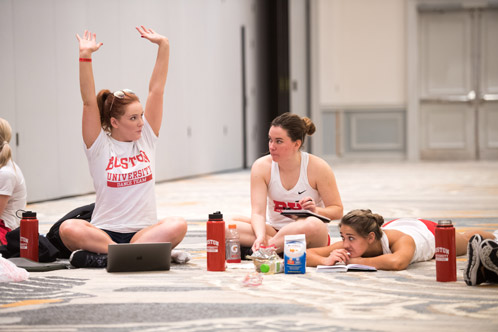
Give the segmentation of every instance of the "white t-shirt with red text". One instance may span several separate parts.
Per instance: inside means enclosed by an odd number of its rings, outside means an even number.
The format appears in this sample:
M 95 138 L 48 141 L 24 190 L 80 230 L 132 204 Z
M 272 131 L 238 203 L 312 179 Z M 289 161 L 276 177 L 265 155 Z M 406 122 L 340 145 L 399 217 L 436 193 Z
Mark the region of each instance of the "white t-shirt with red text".
M 16 210 L 24 210 L 26 206 L 27 193 L 25 181 L 22 171 L 16 163 L 11 160 L 6 163 L 6 165 L 0 168 L 0 195 L 10 196 L 4 210 L 0 215 L 0 219 L 4 221 L 5 225 L 12 230 L 20 226 L 20 220 L 16 215 Z
M 270 181 L 268 187 L 267 210 L 267 223 L 277 230 L 280 230 L 281 228 L 294 221 L 294 220 L 286 216 L 281 215 L 282 210 L 286 208 L 298 210 L 302 209 L 302 207 L 298 202 L 305 197 L 311 197 L 318 207 L 324 207 L 323 201 L 317 190 L 312 187 L 309 183 L 307 173 L 307 168 L 309 160 L 309 156 L 307 152 L 301 152 L 301 158 L 300 175 L 296 184 L 292 189 L 288 190 L 284 188 L 281 182 L 278 163 L 272 161 Z
M 144 124 L 141 139 L 131 142 L 124 142 L 115 140 L 103 130 L 90 148 L 85 150 L 96 193 L 96 203 L 91 222 L 96 227 L 114 232 L 127 233 L 136 232 L 157 222 L 157 216 L 155 192 L 155 150 L 157 137 L 144 117 Z

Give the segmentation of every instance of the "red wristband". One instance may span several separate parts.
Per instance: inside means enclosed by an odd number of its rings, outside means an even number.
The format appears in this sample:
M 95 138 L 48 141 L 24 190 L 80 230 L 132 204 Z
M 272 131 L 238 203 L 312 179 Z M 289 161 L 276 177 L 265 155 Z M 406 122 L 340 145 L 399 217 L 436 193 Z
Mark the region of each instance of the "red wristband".
M 90 58 L 79 58 L 79 61 L 82 62 L 92 62 L 92 59 Z

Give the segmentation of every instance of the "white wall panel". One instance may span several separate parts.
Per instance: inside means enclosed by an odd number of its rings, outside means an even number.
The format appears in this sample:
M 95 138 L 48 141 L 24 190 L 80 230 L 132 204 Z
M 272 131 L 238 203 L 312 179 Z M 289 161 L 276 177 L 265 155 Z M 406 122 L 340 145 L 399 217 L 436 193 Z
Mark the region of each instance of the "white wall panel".
M 27 181 L 29 202 L 85 193 L 93 190 L 81 139 L 81 101 L 78 78 L 78 43 L 74 35 L 87 29 L 97 33 L 97 39 L 105 44 L 92 56 L 97 92 L 104 87 L 113 90 L 129 88 L 135 91 L 145 106 L 150 75 L 155 61 L 157 46 L 139 37 L 134 26 L 143 24 L 169 37 L 171 46 L 170 69 L 165 94 L 165 111 L 157 152 L 157 181 L 242 167 L 242 131 L 241 50 L 240 27 L 245 25 L 248 42 L 246 51 L 248 93 L 250 109 L 256 111 L 258 93 L 256 71 L 255 35 L 257 6 L 255 1 L 217 0 L 168 1 L 152 0 L 137 1 L 131 0 L 20 0 L 16 1 L 0 0 L 0 41 L 3 45 L 0 68 L 2 76 L 0 96 L 10 111 L 6 115 L 20 134 L 20 144 L 17 155 Z M 252 114 L 251 125 L 256 125 Z
M 45 6 L 41 6 L 37 0 L 22 0 L 13 2 L 14 7 L 13 14 L 14 51 L 15 61 L 14 65 L 16 78 L 15 85 L 17 124 L 20 140 L 17 159 L 26 179 L 30 200 L 39 200 L 45 196 L 52 197 L 58 195 L 60 166 L 58 162 L 59 140 L 58 131 L 57 102 L 56 95 L 65 91 L 57 91 L 56 75 L 57 59 L 56 61 L 55 20 L 52 2 Z
M 14 137 L 10 144 L 13 151 L 14 158 L 17 162 L 17 157 L 15 141 L 15 134 L 18 130 L 17 126 L 16 111 L 16 92 L 15 85 L 16 79 L 15 75 L 14 58 L 13 9 L 12 0 L 6 1 L 0 1 L 0 45 L 2 45 L 0 56 L 0 98 L 2 101 L 2 106 L 0 109 L 0 116 L 8 121 L 12 128 Z
M 317 73 L 319 77 L 320 105 L 374 105 L 378 104 L 389 105 L 401 105 L 405 103 L 405 38 L 404 1 L 394 0 L 320 0 L 312 4 L 317 6 L 318 18 L 318 45 L 319 69 Z

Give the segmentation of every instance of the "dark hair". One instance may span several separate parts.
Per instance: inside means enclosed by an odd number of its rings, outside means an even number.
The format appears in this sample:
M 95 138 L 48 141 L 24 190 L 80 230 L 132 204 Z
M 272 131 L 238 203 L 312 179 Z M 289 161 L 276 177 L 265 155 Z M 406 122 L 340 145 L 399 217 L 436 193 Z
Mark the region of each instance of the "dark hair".
M 300 149 L 304 144 L 306 135 L 312 135 L 316 130 L 314 123 L 307 117 L 300 118 L 300 116 L 287 112 L 282 114 L 277 117 L 272 121 L 271 126 L 280 127 L 286 130 L 288 135 L 294 143 L 296 140 L 301 140 L 301 144 Z
M 367 237 L 370 232 L 374 232 L 376 240 L 380 240 L 382 236 L 382 232 L 381 227 L 384 222 L 383 216 L 376 214 L 372 213 L 372 211 L 368 209 L 357 209 L 349 212 L 340 220 L 339 227 L 346 225 L 354 229 L 359 235 L 363 237 Z
M 139 98 L 133 93 L 123 92 L 125 96 L 124 98 L 115 97 L 111 91 L 107 89 L 103 89 L 98 93 L 97 98 L 97 102 L 100 114 L 101 123 L 102 127 L 105 131 L 110 132 L 112 127 L 111 122 L 112 117 L 118 119 L 125 114 L 125 107 L 129 104 L 135 102 L 139 102 Z

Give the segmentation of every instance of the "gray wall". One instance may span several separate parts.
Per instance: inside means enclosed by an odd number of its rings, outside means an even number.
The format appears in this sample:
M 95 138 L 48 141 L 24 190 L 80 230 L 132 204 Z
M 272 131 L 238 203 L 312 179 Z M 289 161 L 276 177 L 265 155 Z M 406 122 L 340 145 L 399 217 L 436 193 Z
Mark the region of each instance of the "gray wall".
M 36 201 L 92 192 L 93 187 L 89 174 L 81 137 L 81 103 L 78 80 L 78 43 L 74 35 L 88 29 L 97 33 L 97 38 L 105 44 L 93 57 L 97 91 L 104 88 L 112 90 L 131 88 L 145 102 L 149 79 L 156 55 L 156 46 L 139 37 L 134 27 L 142 23 L 169 37 L 171 46 L 170 69 L 165 95 L 165 112 L 157 154 L 157 181 L 238 168 L 242 167 L 242 152 L 241 25 L 246 29 L 246 54 L 248 102 L 248 159 L 249 165 L 260 154 L 253 146 L 253 138 L 261 134 L 257 125 L 259 97 L 263 94 L 257 83 L 258 49 L 257 20 L 260 1 L 214 0 L 169 1 L 159 0 L 109 0 L 105 1 L 79 0 L 0 0 L 0 97 L 3 103 L 0 115 L 8 120 L 19 137 L 19 144 L 14 150 L 15 159 L 23 170 L 28 186 L 28 201 Z

